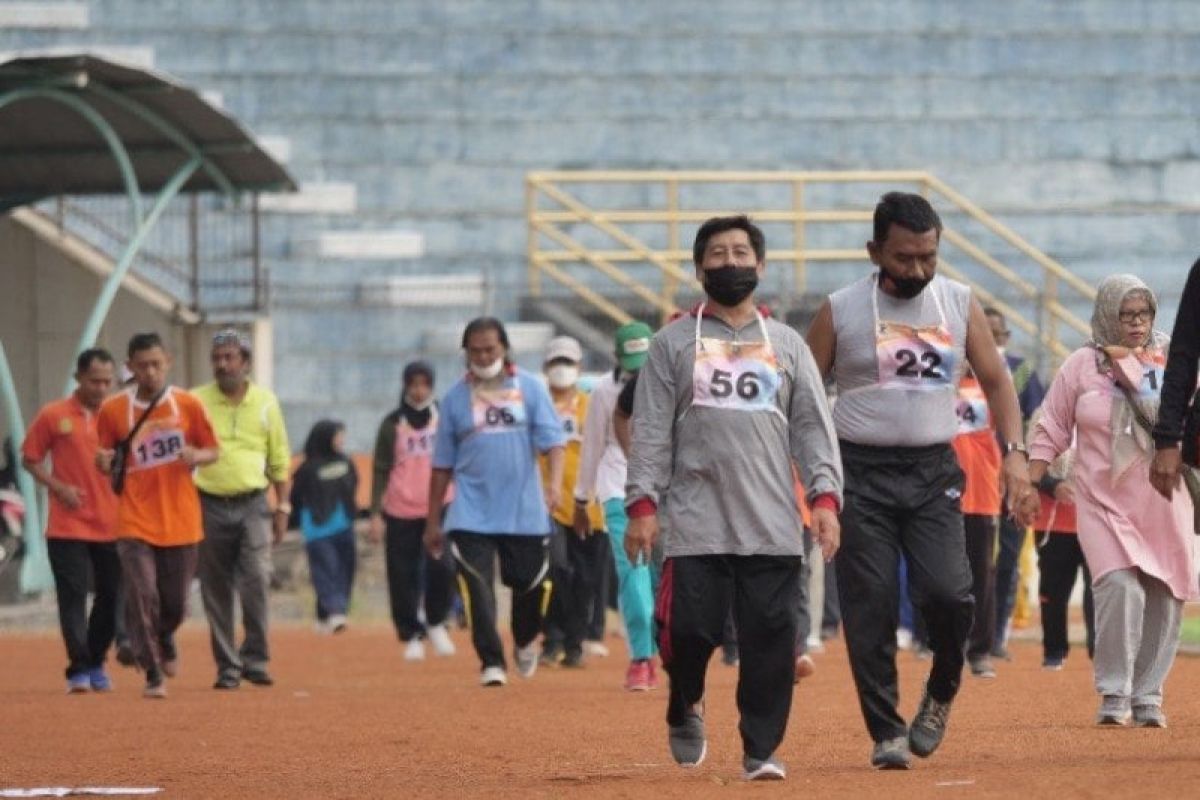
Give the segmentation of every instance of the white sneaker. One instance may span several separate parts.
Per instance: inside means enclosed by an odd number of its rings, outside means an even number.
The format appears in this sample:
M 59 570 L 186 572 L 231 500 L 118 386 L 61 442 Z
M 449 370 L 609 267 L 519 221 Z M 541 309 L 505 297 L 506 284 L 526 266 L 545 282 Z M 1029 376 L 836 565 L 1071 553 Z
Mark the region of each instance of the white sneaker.
M 514 655 L 515 664 L 519 675 L 523 678 L 527 679 L 532 678 L 536 672 L 539 661 L 539 649 L 536 642 L 532 642 L 524 647 L 516 649 Z
M 583 647 L 586 654 L 595 657 L 608 657 L 610 653 L 609 649 L 601 641 L 593 640 L 588 640 L 584 642 Z
M 484 669 L 481 674 L 480 681 L 481 686 L 488 687 L 498 687 L 506 685 L 507 679 L 505 670 L 501 667 L 492 666 Z
M 421 639 L 415 638 L 407 642 L 404 653 L 404 659 L 407 661 L 421 661 L 425 659 L 425 649 Z
M 897 649 L 906 651 L 912 649 L 913 645 L 913 637 L 912 633 L 909 629 L 901 627 L 896 630 L 896 639 Z
M 427 636 L 433 648 L 436 655 L 444 657 L 453 656 L 456 652 L 456 648 L 444 625 L 438 625 L 427 628 Z
M 332 631 L 327 621 L 318 620 L 314 624 L 314 629 L 317 634 L 322 635 L 328 635 L 332 633 Z
M 331 632 L 335 634 L 340 633 L 346 630 L 348 622 L 347 617 L 343 614 L 334 614 L 329 617 L 328 624 Z

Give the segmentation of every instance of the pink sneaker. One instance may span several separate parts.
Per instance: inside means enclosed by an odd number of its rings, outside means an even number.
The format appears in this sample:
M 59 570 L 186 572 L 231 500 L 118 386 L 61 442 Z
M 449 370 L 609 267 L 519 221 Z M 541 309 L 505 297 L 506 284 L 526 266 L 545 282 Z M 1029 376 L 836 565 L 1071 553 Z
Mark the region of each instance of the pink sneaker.
M 624 688 L 629 691 L 649 691 L 652 687 L 652 668 L 649 661 L 635 661 L 630 663 L 625 679 Z
M 651 660 L 647 662 L 649 677 L 648 688 L 655 689 L 659 687 L 659 682 L 654 661 Z

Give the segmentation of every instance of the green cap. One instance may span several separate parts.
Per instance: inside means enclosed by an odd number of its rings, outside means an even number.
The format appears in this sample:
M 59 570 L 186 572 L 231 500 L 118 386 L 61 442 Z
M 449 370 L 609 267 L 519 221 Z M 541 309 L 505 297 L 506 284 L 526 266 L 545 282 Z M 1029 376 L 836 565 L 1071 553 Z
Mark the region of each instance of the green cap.
M 615 336 L 616 344 L 616 352 L 621 368 L 628 371 L 634 371 L 640 369 L 646 361 L 653 332 L 649 325 L 642 322 L 633 321 L 618 328 Z

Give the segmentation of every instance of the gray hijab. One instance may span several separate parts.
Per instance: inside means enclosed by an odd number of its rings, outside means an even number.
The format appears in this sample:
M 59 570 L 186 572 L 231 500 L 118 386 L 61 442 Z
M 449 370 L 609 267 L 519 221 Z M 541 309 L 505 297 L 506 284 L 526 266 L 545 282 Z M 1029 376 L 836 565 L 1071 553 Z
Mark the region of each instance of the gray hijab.
M 1147 285 L 1135 275 L 1119 274 L 1106 277 L 1099 286 L 1091 322 L 1092 338 L 1087 344 L 1095 349 L 1097 369 L 1101 374 L 1113 376 L 1113 363 L 1103 347 L 1123 345 L 1119 315 L 1122 303 L 1131 295 L 1142 294 L 1156 316 L 1158 306 L 1156 297 Z M 1112 482 L 1116 483 L 1139 456 L 1151 457 L 1155 451 L 1151 435 L 1138 422 L 1129 396 L 1116 396 L 1113 401 L 1110 423 L 1110 449 Z M 1160 399 L 1156 396 L 1149 398 L 1136 398 L 1132 400 L 1152 424 L 1157 421 Z M 1169 336 L 1152 328 L 1148 341 L 1143 345 L 1148 349 L 1158 349 L 1165 352 L 1169 344 Z

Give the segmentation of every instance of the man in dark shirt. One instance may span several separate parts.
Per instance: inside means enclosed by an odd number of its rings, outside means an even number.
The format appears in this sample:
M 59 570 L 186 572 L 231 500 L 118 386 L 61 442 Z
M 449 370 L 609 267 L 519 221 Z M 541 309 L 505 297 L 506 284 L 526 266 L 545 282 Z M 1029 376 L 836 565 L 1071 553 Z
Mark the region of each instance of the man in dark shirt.
M 1164 376 L 1158 418 L 1153 434 L 1157 451 L 1150 469 L 1150 480 L 1157 491 L 1168 499 L 1179 486 L 1184 464 L 1195 464 L 1197 455 L 1196 430 L 1194 426 L 1195 409 L 1188 411 L 1196 391 L 1198 362 L 1200 358 L 1200 259 L 1192 266 L 1181 297 L 1170 344 L 1168 359 Z

